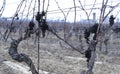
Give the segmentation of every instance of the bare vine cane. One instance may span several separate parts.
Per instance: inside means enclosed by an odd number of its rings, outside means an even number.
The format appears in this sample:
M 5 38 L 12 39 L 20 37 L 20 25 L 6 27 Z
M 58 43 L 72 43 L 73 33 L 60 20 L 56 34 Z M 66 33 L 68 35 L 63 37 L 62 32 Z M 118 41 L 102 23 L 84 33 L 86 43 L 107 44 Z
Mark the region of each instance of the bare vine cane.
M 66 28 L 66 23 L 68 12 L 67 15 L 65 13 L 61 8 L 57 0 L 53 0 L 56 2 L 57 6 L 63 15 L 64 17 L 64 21 L 63 26 L 64 24 L 64 31 L 63 29 L 64 33 L 64 39 L 67 40 L 66 35 L 67 37 Z
M 38 23 L 38 30 L 37 35 L 38 33 L 37 37 L 38 43 L 38 52 L 37 50 L 38 54 L 38 61 L 37 59 L 38 64 L 37 71 L 38 69 L 38 74 L 39 74 L 39 66 L 40 58 L 39 60 L 40 56 L 39 54 L 40 50 L 40 45 L 39 44 L 40 38 L 39 40 L 40 35 L 40 31 L 41 19 L 42 17 L 39 11 L 40 9 L 38 5 L 38 11 L 36 16 L 36 20 Z M 40 4 L 40 0 L 37 1 L 39 1 L 38 4 L 39 6 Z
M 84 54 L 84 50 L 86 49 L 79 49 L 74 46 L 67 41 L 63 38 L 58 35 L 55 31 L 54 32 L 50 26 L 49 25 L 48 31 L 52 33 L 54 35 L 59 39 L 64 42 L 73 49 L 79 52 L 79 53 Z
M 1 17 L 5 9 L 6 4 L 6 0 L 3 0 L 3 3 L 1 8 L 0 9 L 0 17 Z
M 42 18 L 46 16 L 46 12 L 42 11 L 42 13 L 38 12 L 36 16 L 36 20 L 38 23 L 38 36 L 37 34 L 38 42 L 38 74 L 39 72 L 39 67 L 40 57 L 39 53 L 40 55 L 39 51 L 40 53 L 40 44 L 39 46 L 40 38 L 39 40 L 40 34 L 40 29 L 42 32 L 43 39 L 45 37 L 45 33 L 48 28 L 48 26 L 46 21 L 47 20 Z
M 10 28 L 8 28 L 5 32 L 3 37 L 6 42 L 8 38 L 12 31 L 13 25 L 15 18 L 18 18 L 18 13 L 19 13 L 22 6 L 25 0 L 22 0 L 18 6 L 14 16 L 12 19 L 12 22 L 10 24 Z

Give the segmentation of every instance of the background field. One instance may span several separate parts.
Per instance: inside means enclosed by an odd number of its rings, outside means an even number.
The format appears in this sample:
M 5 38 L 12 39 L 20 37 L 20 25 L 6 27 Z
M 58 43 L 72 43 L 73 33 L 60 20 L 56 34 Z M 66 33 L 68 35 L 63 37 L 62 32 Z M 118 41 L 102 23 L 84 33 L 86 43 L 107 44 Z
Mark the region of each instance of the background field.
M 49 33 L 45 38 L 40 38 L 40 69 L 44 71 L 51 72 L 49 73 L 62 74 L 80 74 L 81 71 L 86 70 L 87 70 L 87 66 L 86 59 L 83 55 L 69 47 L 69 46 L 60 40 L 55 36 L 53 34 Z M 95 65 L 93 70 L 94 72 L 94 74 L 120 74 L 120 38 L 119 34 L 112 34 L 111 37 L 113 37 L 109 40 L 108 47 L 108 54 L 105 54 L 105 49 L 106 49 L 104 44 L 103 43 L 102 50 L 101 52 L 99 49 L 99 44 L 98 44 L 96 52 L 97 54 Z M 12 68 L 4 63 L 3 64 L 3 60 L 10 61 L 19 65 L 21 63 L 15 62 L 17 61 L 12 60 L 8 53 L 8 50 L 10 45 L 11 39 L 9 38 L 7 42 L 4 42 L 1 37 L 0 44 L 0 74 L 21 74 L 20 72 Z M 18 51 L 26 54 L 30 56 L 30 57 L 33 61 L 36 67 L 38 66 L 37 61 L 37 50 L 38 50 L 37 46 L 37 42 L 35 42 L 35 36 L 33 35 L 32 37 L 28 39 L 21 42 L 18 48 Z M 79 41 L 75 35 L 74 34 L 70 37 L 69 42 L 70 43 L 76 47 L 76 48 L 80 49 L 81 46 L 80 45 Z M 84 38 L 83 37 L 83 33 L 82 35 L 81 33 L 82 37 L 83 48 L 87 49 L 87 45 Z M 15 33 L 13 37 L 16 38 L 19 36 L 18 33 Z M 63 36 L 63 32 L 59 32 L 59 35 Z M 22 65 L 27 66 L 25 63 L 22 63 Z M 3 32 L 4 34 L 4 31 Z

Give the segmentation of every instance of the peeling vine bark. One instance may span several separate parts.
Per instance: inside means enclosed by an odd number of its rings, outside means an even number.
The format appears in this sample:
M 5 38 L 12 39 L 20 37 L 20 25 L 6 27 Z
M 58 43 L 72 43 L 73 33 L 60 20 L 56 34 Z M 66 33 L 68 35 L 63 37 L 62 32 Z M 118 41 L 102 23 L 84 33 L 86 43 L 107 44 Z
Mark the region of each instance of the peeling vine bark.
M 38 74 L 38 73 L 32 61 L 29 57 L 29 56 L 23 53 L 19 53 L 17 49 L 17 48 L 19 44 L 19 43 L 24 39 L 20 38 L 16 40 L 12 40 L 9 50 L 9 54 L 12 58 L 13 59 L 19 62 L 24 62 L 29 66 L 32 73 L 33 74 Z
M 88 50 L 92 51 L 91 52 L 91 56 L 90 59 L 88 63 L 88 69 L 86 73 L 87 74 L 93 74 L 93 72 L 92 71 L 94 66 L 96 55 L 95 50 L 96 52 L 96 41 L 95 40 L 91 40 L 89 45 Z

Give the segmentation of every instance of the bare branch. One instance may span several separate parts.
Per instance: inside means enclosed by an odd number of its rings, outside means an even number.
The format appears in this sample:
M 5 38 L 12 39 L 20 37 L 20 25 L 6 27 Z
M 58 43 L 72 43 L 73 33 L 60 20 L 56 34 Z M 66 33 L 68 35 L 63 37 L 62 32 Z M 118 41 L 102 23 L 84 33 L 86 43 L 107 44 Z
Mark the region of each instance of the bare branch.
M 35 0 L 33 10 L 33 14 L 32 21 L 34 19 L 35 11 L 36 4 L 36 0 Z
M 76 5 L 75 0 L 73 0 L 74 6 L 75 11 L 74 9 L 75 12 L 74 17 L 74 26 L 76 22 Z
M 63 23 L 64 27 L 64 39 L 66 39 L 66 24 L 65 26 L 67 18 L 67 17 L 71 9 L 71 7 L 68 11 L 66 16 L 64 12 L 62 9 L 61 9 L 57 1 L 55 0 L 56 3 L 58 7 L 62 13 L 64 17 L 64 25 Z
M 80 50 L 75 47 L 64 39 L 57 34 L 56 35 L 56 31 L 55 33 L 50 27 L 49 30 L 47 31 L 49 31 L 56 36 L 56 37 L 64 42 L 72 48 L 77 51 L 81 53 L 81 54 L 85 53 L 81 51 L 85 50 L 83 49 Z
M 25 0 L 22 0 L 18 6 L 13 18 L 12 17 L 12 22 L 10 24 L 10 28 L 5 31 L 4 36 L 5 42 L 7 40 L 9 36 L 12 31 L 12 26 L 14 22 L 15 17 L 19 16 L 18 15 L 18 11 L 19 12 Z
M 3 2 L 2 6 L 0 10 L 0 17 L 1 17 L 4 11 L 6 3 L 6 0 L 3 0 Z
M 64 12 L 60 7 L 57 1 L 55 0 L 56 3 L 61 12 L 62 12 L 64 16 L 65 18 L 65 13 Z
M 89 16 L 87 12 L 83 6 L 80 0 L 78 0 L 80 4 L 81 8 L 85 13 L 87 15 L 87 19 L 89 19 Z
M 46 14 L 48 11 L 50 0 L 48 0 L 47 8 L 46 9 Z M 44 17 L 47 18 L 47 15 Z
M 108 0 L 106 0 L 105 4 L 103 5 L 103 9 L 102 18 L 104 18 L 105 12 L 107 6 Z M 104 21 L 103 19 L 102 21 Z
M 105 0 L 103 0 L 101 10 L 99 21 L 99 25 L 98 26 L 96 39 L 98 43 L 98 39 L 101 27 L 104 20 L 104 16 L 105 12 L 107 6 L 108 0 L 106 0 L 106 3 Z
M 93 4 L 92 9 L 91 8 L 90 12 L 88 16 L 90 16 L 92 11 L 93 11 L 96 1 L 97 0 L 95 0 Z
M 89 15 L 85 8 L 83 6 L 81 2 L 81 0 L 78 0 L 80 4 L 81 8 L 85 13 L 87 17 L 87 19 L 89 23 L 90 26 L 89 18 Z
M 30 4 L 29 4 L 28 8 L 27 12 L 28 11 L 26 16 L 28 19 L 28 16 L 30 12 L 31 5 L 33 1 L 34 0 L 31 0 Z
M 116 15 L 115 18 L 117 17 L 120 12 L 120 10 L 119 10 Z
M 46 9 L 46 13 L 48 11 L 50 0 L 48 0 L 47 8 Z
M 120 5 L 120 2 L 118 3 L 114 6 L 112 7 L 110 11 L 106 14 L 103 20 L 104 21 L 109 14 L 113 11 L 114 11 L 114 9 Z

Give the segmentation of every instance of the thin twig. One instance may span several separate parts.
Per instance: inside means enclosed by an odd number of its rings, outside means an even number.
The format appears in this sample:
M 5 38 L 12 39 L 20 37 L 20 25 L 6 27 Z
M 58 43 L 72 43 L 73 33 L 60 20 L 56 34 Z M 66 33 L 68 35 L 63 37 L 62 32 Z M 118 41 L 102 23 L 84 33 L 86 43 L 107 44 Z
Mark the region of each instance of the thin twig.
M 78 0 L 82 10 L 84 11 L 87 17 L 87 19 L 89 23 L 90 26 L 89 18 L 89 15 L 85 8 L 83 6 L 81 0 Z
M 66 18 L 67 20 L 65 13 L 64 12 L 60 7 L 57 1 L 55 0 L 56 3 L 59 9 L 62 13 L 64 17 L 64 25 L 63 23 L 64 27 L 64 39 L 66 39 L 66 30 L 65 32 L 66 29 L 66 25 L 65 27 L 66 22 Z
M 23 4 L 24 0 L 22 0 L 18 6 L 14 16 L 12 19 L 12 22 L 10 24 L 10 28 L 9 30 L 8 28 L 4 34 L 4 39 L 7 40 L 9 36 L 12 31 L 12 26 L 14 22 L 15 17 L 19 15 L 18 14 Z
M 76 4 L 75 0 L 73 0 L 74 6 L 74 13 L 75 11 L 74 16 L 74 26 L 76 22 Z
M 92 9 L 91 8 L 90 12 L 88 16 L 90 17 L 91 14 L 94 8 L 96 1 L 97 0 L 95 0 L 93 4 Z
M 66 43 L 68 45 L 73 49 L 77 51 L 82 54 L 85 52 L 81 52 L 85 49 L 82 49 L 80 50 L 75 47 L 67 41 L 61 37 L 57 34 L 56 35 L 56 31 L 55 33 L 50 27 L 49 30 L 47 31 L 49 31 L 53 34 L 59 39 Z
M 3 2 L 2 6 L 0 10 L 0 17 L 1 17 L 4 11 L 6 4 L 6 0 L 3 0 Z

